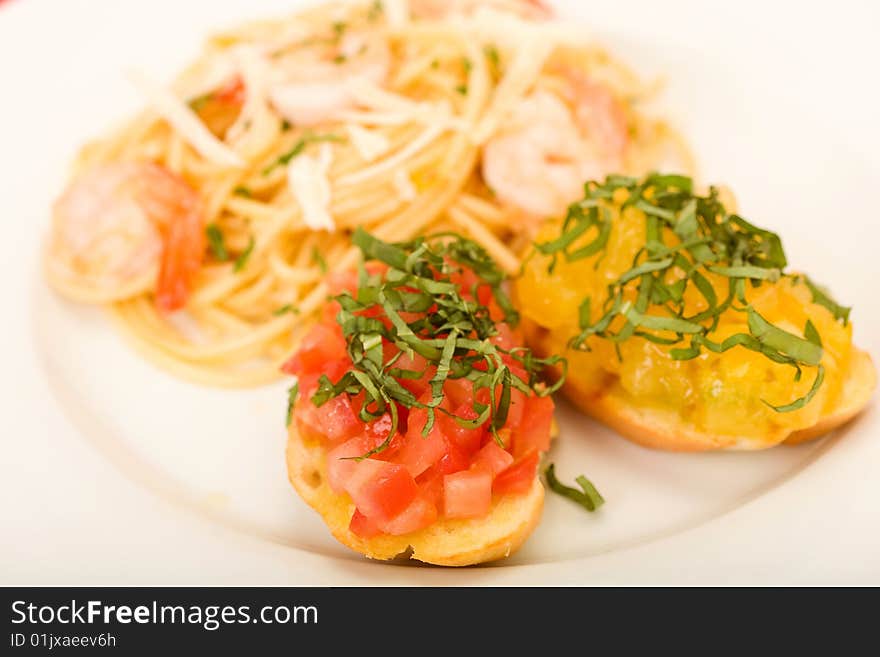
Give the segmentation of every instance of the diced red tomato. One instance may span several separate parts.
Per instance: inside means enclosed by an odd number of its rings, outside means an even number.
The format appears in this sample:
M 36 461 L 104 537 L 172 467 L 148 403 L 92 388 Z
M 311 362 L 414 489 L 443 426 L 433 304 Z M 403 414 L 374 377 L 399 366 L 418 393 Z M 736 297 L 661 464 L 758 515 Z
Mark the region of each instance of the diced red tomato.
M 421 495 L 423 495 L 434 504 L 438 511 L 442 511 L 444 484 L 443 479 L 445 474 L 436 466 L 429 469 L 420 476 L 417 480 Z
M 341 395 L 328 400 L 321 407 L 316 407 L 308 400 L 296 403 L 295 414 L 298 428 L 312 437 L 322 437 L 332 445 L 348 440 L 365 432 L 365 425 L 356 415 L 352 407 L 350 398 L 346 395 Z
M 381 531 L 390 535 L 405 535 L 424 528 L 434 523 L 438 517 L 437 507 L 424 495 L 417 495 L 413 501 L 399 514 L 387 522 L 382 522 L 377 524 Z
M 506 323 L 503 322 L 496 325 L 497 334 L 490 339 L 492 343 L 506 350 L 510 350 L 517 346 L 522 345 L 523 341 L 517 330 L 516 332 Z M 509 357 L 504 360 L 512 360 Z
M 428 435 L 423 437 L 418 423 L 410 422 L 405 441 L 394 460 L 406 466 L 413 477 L 417 477 L 440 460 L 448 451 L 448 441 L 440 430 L 435 426 Z M 424 427 L 424 422 L 420 422 L 420 426 Z
M 539 457 L 538 452 L 533 450 L 521 458 L 501 473 L 497 475 L 492 485 L 492 491 L 498 495 L 513 494 L 522 494 L 528 492 L 531 488 L 535 479 Z
M 297 403 L 295 407 L 294 414 L 295 421 L 298 432 L 310 440 L 321 442 L 326 439 L 320 429 L 321 424 L 318 420 L 318 410 L 310 403 Z
M 514 462 L 514 458 L 509 452 L 498 445 L 493 439 L 486 443 L 480 450 L 474 458 L 471 467 L 488 471 L 493 477 L 508 468 Z
M 354 270 L 333 270 L 326 275 L 325 280 L 330 295 L 335 296 L 340 294 L 345 291 L 353 293 L 358 289 L 358 273 Z M 383 263 L 375 262 L 367 262 L 365 268 L 368 274 L 372 275 L 385 272 L 388 268 Z
M 306 403 L 311 404 L 311 397 L 317 388 L 321 374 L 316 372 L 314 373 L 301 373 L 297 375 L 298 394 L 297 399 L 297 410 L 299 410 L 299 406 Z
M 455 418 L 441 413 L 437 413 L 437 422 L 444 434 L 460 448 L 468 454 L 475 452 L 480 447 L 485 431 L 483 426 L 472 429 L 460 425 Z M 458 407 L 454 412 L 454 416 L 467 420 L 477 419 L 478 415 L 473 408 L 472 402 L 467 402 Z
M 550 397 L 538 397 L 534 396 L 527 399 L 525 410 L 518 425 L 512 425 L 513 437 L 513 452 L 515 457 L 519 458 L 531 450 L 546 451 L 550 448 L 550 436 L 554 407 L 554 403 Z
M 527 373 L 520 363 L 508 356 L 502 359 L 506 361 L 506 363 L 512 374 L 522 381 L 528 382 L 529 378 Z
M 357 462 L 345 484 L 345 489 L 361 512 L 376 523 L 384 523 L 394 518 L 410 505 L 418 493 L 418 488 L 414 479 L 404 466 L 369 458 Z
M 477 292 L 477 299 L 479 303 L 485 306 L 489 306 L 493 299 L 493 295 L 491 286 L 487 284 L 483 284 L 478 287 Z
M 504 426 L 513 428 L 519 424 L 523 416 L 525 409 L 526 396 L 520 391 L 511 386 L 510 395 L 510 402 L 508 406 L 507 413 Z M 484 404 L 491 404 L 491 396 L 488 388 L 480 388 L 477 393 L 477 401 Z M 499 385 L 496 389 L 495 394 L 495 401 L 497 405 L 500 401 L 503 390 L 503 386 Z
M 446 474 L 457 472 L 465 469 L 469 466 L 470 458 L 469 454 L 460 448 L 452 441 L 447 441 L 447 451 L 437 462 L 436 466 L 441 473 Z
M 347 372 L 350 367 L 350 365 L 344 361 L 340 360 L 328 361 L 321 369 L 320 373 L 325 375 L 333 382 L 337 381 Z
M 505 450 L 510 450 L 513 444 L 512 433 L 510 429 L 506 427 L 497 430 L 497 436 L 498 438 L 504 446 Z M 484 445 L 489 442 L 495 442 L 496 440 L 495 436 L 488 431 L 483 442 Z
M 320 370 L 329 363 L 347 359 L 346 346 L 340 330 L 323 323 L 317 323 L 304 337 L 296 354 L 282 366 L 282 372 L 295 375 L 304 372 Z
M 487 304 L 489 311 L 489 315 L 492 320 L 496 322 L 499 322 L 504 319 L 504 313 L 494 298 Z
M 371 448 L 382 444 L 387 438 L 391 430 L 393 422 L 390 413 L 386 412 L 383 416 L 366 424 L 365 433 L 370 438 Z M 392 438 L 389 445 L 384 451 L 380 453 L 380 456 L 389 456 L 399 448 L 403 442 L 404 436 L 399 433 Z
M 407 429 L 408 435 L 418 435 L 420 436 L 428 420 L 428 413 L 427 409 L 416 407 L 410 409 L 408 418 Z M 430 401 L 431 397 L 430 392 L 426 392 L 418 398 L 421 403 L 426 403 Z M 435 410 L 435 418 L 440 413 Z M 436 418 L 435 420 L 435 428 L 436 426 Z
M 200 99 L 198 105 L 193 106 L 203 124 L 213 133 L 219 137 L 223 136 L 235 122 L 240 114 L 243 105 L 246 99 L 246 89 L 240 76 L 233 77 L 222 87 L 213 93 Z
M 384 443 L 390 430 L 390 419 L 384 416 L 368 425 L 366 430 L 343 443 L 332 447 L 327 457 L 328 461 L 328 477 L 332 488 L 337 492 L 342 492 L 356 462 L 347 457 L 355 457 L 363 455 Z M 383 461 L 391 460 L 395 457 L 405 439 L 402 434 L 396 433 L 389 442 L 387 448 L 370 458 Z
M 325 283 L 328 289 L 328 293 L 333 296 L 338 295 L 345 291 L 354 292 L 357 288 L 358 276 L 356 271 L 352 270 L 344 270 L 342 271 L 333 271 L 327 274 L 325 278 Z
M 422 433 L 427 421 L 428 415 L 427 409 L 413 408 L 410 412 L 407 426 L 406 443 L 402 448 L 396 461 L 405 464 L 414 476 L 418 476 L 430 467 L 436 465 L 444 473 L 454 472 L 467 468 L 470 460 L 470 454 L 479 447 L 479 436 L 472 447 L 465 451 L 457 441 L 459 436 L 453 432 L 457 427 L 450 426 L 448 416 L 439 409 L 435 411 L 435 423 L 428 435 L 423 438 Z M 424 403 L 430 400 L 430 393 L 426 393 L 419 399 Z M 444 398 L 440 408 L 447 408 L 447 402 Z
M 527 402 L 529 398 L 519 390 L 512 388 L 510 398 L 505 426 L 511 428 L 518 427 L 523 420 L 527 408 Z
M 321 407 L 317 408 L 318 415 L 322 420 L 322 431 L 331 443 L 337 443 L 346 440 L 359 434 L 364 431 L 364 424 L 355 414 L 352 408 L 350 398 L 346 395 L 340 395 L 325 402 Z
M 445 396 L 449 401 L 450 408 L 458 408 L 464 405 L 473 406 L 474 398 L 473 385 L 471 381 L 462 378 L 456 379 L 447 379 L 444 383 L 443 391 Z
M 511 386 L 510 397 L 510 401 L 505 426 L 512 428 L 518 426 L 522 420 L 526 407 L 526 402 L 528 398 L 523 392 Z M 517 364 L 508 364 L 512 376 L 522 381 L 528 382 L 528 376 L 524 370 Z M 500 389 L 495 394 L 500 396 L 502 390 Z
M 340 304 L 334 300 L 330 300 L 323 307 L 321 316 L 324 323 L 330 324 L 334 323 L 337 316 L 341 308 Z
M 361 538 L 369 539 L 383 534 L 383 530 L 359 511 L 356 508 L 349 525 L 350 531 Z
M 394 363 L 393 368 L 423 374 L 417 378 L 410 378 L 403 376 L 399 377 L 398 380 L 402 386 L 418 397 L 422 396 L 428 388 L 429 381 L 433 376 L 435 372 L 434 366 L 429 368 L 426 359 L 422 356 L 414 352 L 411 355 L 404 352 L 397 359 Z M 397 348 L 393 346 L 389 346 L 387 353 L 388 360 L 398 352 Z
M 475 518 L 484 516 L 490 510 L 492 493 L 492 475 L 484 470 L 478 469 L 476 470 L 468 470 L 445 475 L 444 480 L 444 511 L 447 518 Z
M 309 399 L 317 389 L 320 380 L 322 376 L 326 376 L 332 381 L 337 381 L 344 375 L 348 368 L 343 361 L 333 360 L 326 363 L 321 369 L 307 372 L 300 372 L 296 374 L 299 384 L 299 399 Z
M 235 76 L 225 85 L 217 91 L 214 97 L 218 101 L 237 105 L 241 105 L 245 102 L 246 92 L 241 76 Z
M 345 492 L 345 486 L 354 471 L 357 462 L 351 458 L 361 456 L 371 449 L 369 441 L 365 436 L 359 436 L 340 445 L 329 451 L 327 455 L 327 463 L 328 483 L 335 492 L 340 493 Z
M 478 276 L 470 269 L 461 269 L 450 274 L 450 281 L 459 286 L 461 295 L 467 298 L 472 298 L 471 293 L 472 288 L 481 282 Z M 451 264 L 456 267 L 459 266 L 454 263 Z

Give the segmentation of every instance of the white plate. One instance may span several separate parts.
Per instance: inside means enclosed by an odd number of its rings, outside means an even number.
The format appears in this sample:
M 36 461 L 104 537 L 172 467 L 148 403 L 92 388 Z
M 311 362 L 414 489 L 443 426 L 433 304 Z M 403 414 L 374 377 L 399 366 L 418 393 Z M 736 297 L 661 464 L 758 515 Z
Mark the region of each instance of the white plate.
M 456 571 L 370 564 L 334 543 L 319 519 L 291 492 L 284 469 L 283 386 L 234 393 L 201 388 L 169 378 L 132 354 L 100 312 L 57 300 L 40 281 L 37 256 L 50 202 L 78 145 L 139 104 L 119 73 L 132 65 L 165 77 L 191 58 L 207 30 L 254 15 L 247 0 L 145 2 L 16 0 L 0 8 L 0 60 L 5 102 L 0 112 L 2 207 L 7 244 L 5 345 L 7 422 L 2 474 L 4 540 L 0 546 L 0 582 L 448 583 L 725 582 L 822 581 L 880 582 L 880 516 L 875 475 L 880 465 L 876 411 L 823 442 L 753 454 L 674 455 L 652 452 L 631 445 L 563 406 L 561 439 L 550 454 L 564 478 L 585 471 L 609 500 L 602 512 L 589 516 L 564 500 L 549 495 L 543 522 L 521 552 L 500 565 Z M 877 95 L 869 73 L 880 52 L 869 32 L 877 10 L 859 5 L 826 16 L 800 9 L 796 20 L 772 6 L 703 9 L 701 2 L 629 3 L 556 3 L 567 13 L 589 21 L 598 38 L 646 74 L 668 74 L 667 109 L 697 150 L 704 179 L 724 181 L 737 191 L 745 215 L 782 233 L 794 267 L 803 266 L 855 304 L 856 342 L 880 354 L 880 316 L 873 284 L 880 273 L 875 247 L 880 237 L 872 195 L 880 172 L 880 131 L 876 128 Z M 261 2 L 261 14 L 286 11 L 299 2 Z

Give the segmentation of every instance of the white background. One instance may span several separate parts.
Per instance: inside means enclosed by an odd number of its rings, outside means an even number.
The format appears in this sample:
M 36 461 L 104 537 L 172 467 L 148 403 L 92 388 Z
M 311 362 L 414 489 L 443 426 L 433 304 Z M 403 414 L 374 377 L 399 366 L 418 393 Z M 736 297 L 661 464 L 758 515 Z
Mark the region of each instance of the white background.
M 46 208 L 64 180 L 64 166 L 82 140 L 101 131 L 137 100 L 118 74 L 130 64 L 164 75 L 193 57 L 205 31 L 253 16 L 255 3 L 236 1 L 11 0 L 0 6 L 0 215 L 5 231 L 3 298 L 2 454 L 0 458 L 0 583 L 158 583 L 435 584 L 537 583 L 880 583 L 880 446 L 874 409 L 803 473 L 760 498 L 701 527 L 639 547 L 567 562 L 457 571 L 389 566 L 326 557 L 245 536 L 175 507 L 144 490 L 83 441 L 57 406 L 37 359 L 32 302 L 40 282 L 34 256 L 47 221 Z M 736 189 L 742 206 L 786 229 L 785 248 L 847 301 L 855 303 L 856 341 L 880 355 L 880 316 L 875 285 L 879 279 L 877 187 L 880 182 L 880 104 L 877 87 L 879 9 L 871 2 L 832 3 L 634 1 L 554 3 L 590 21 L 591 32 L 625 36 L 625 42 L 667 45 L 676 64 L 671 71 L 674 117 L 696 147 L 705 180 L 722 179 Z M 266 15 L 298 4 L 275 0 L 258 3 Z M 681 90 L 676 81 L 693 79 L 701 83 Z M 149 400 L 149 389 L 131 391 Z

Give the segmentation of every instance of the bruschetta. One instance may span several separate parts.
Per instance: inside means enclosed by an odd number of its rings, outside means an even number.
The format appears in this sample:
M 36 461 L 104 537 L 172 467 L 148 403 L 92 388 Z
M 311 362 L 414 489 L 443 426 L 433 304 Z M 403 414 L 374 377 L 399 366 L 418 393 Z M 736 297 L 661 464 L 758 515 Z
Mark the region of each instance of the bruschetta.
M 814 439 L 855 417 L 868 403 L 877 381 L 870 355 L 853 345 L 850 310 L 836 302 L 826 290 L 804 274 L 789 272 L 780 237 L 751 223 L 726 208 L 718 188 L 696 194 L 688 177 L 656 174 L 640 179 L 617 176 L 586 184 L 584 198 L 572 204 L 564 220 L 547 222 L 538 236 L 535 249 L 514 289 L 529 346 L 538 354 L 564 354 L 570 367 L 563 392 L 580 408 L 641 445 L 668 450 L 760 449 Z
M 545 494 L 537 473 L 540 455 L 549 448 L 553 418 L 552 388 L 540 381 L 539 372 L 554 361 L 538 359 L 526 349 L 500 272 L 479 245 L 454 235 L 390 245 L 359 229 L 352 238 L 365 254 L 363 268 L 329 277 L 334 297 L 283 370 L 298 379 L 291 391 L 287 461 L 290 482 L 303 499 L 321 515 L 335 538 L 369 558 L 387 560 L 403 555 L 432 564 L 460 566 L 504 558 L 520 547 L 538 523 Z

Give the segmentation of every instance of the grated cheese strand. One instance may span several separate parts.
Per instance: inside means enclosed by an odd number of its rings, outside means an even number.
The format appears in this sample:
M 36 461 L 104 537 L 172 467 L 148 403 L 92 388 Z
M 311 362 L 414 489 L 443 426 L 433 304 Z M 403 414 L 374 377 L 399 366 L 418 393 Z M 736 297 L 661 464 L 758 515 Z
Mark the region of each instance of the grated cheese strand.
M 205 158 L 219 165 L 229 167 L 243 167 L 244 163 L 237 153 L 211 133 L 191 108 L 171 91 L 139 71 L 130 71 L 127 76 L 153 107 L 172 127 L 180 136 Z
M 303 222 L 311 229 L 332 232 L 336 229 L 335 223 L 330 213 L 331 189 L 328 173 L 333 157 L 332 148 L 329 143 L 323 143 L 317 156 L 305 154 L 293 159 L 288 166 L 288 184 L 291 192 L 301 208 Z

